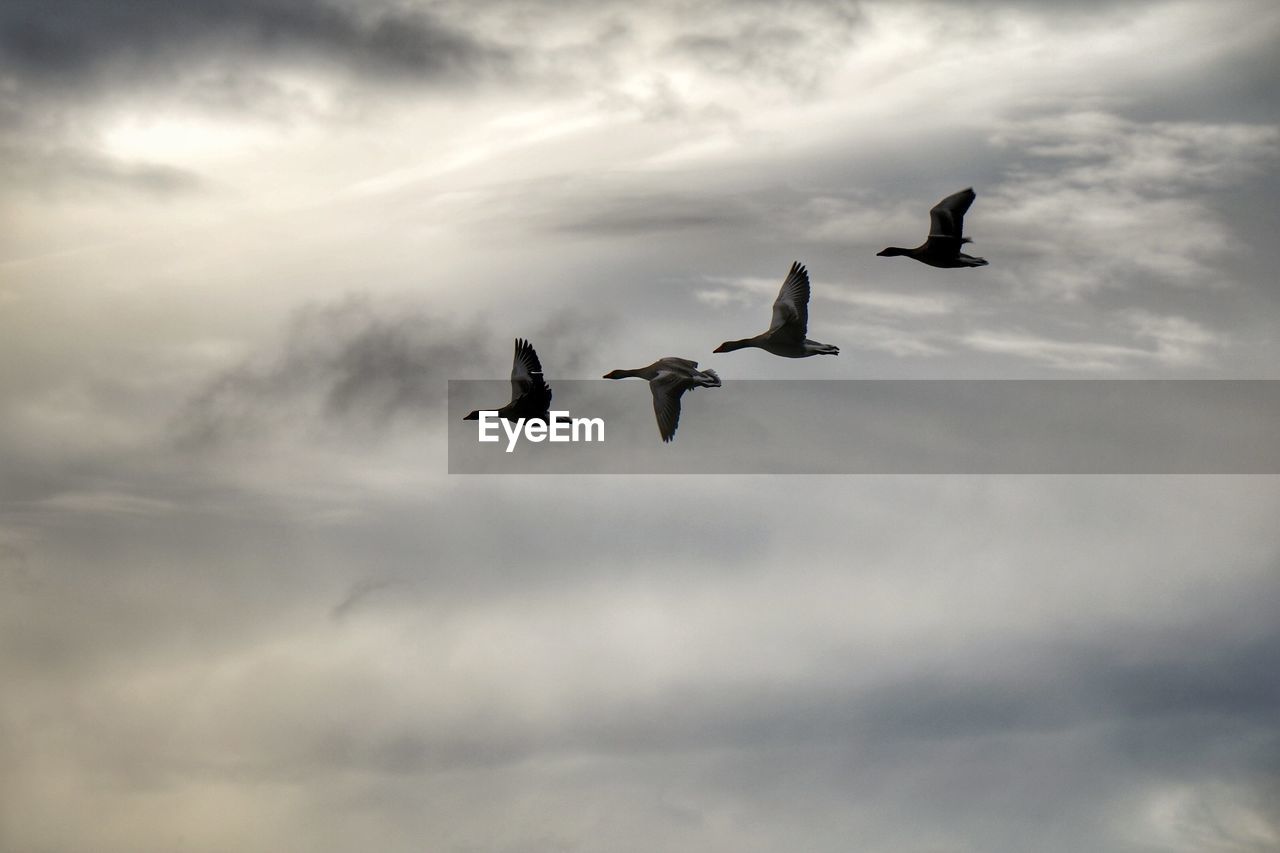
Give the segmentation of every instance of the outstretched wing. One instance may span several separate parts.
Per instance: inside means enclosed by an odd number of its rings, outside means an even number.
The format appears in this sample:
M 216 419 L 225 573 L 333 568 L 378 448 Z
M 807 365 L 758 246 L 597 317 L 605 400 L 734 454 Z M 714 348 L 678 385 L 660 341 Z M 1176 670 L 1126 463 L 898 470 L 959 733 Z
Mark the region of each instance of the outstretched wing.
M 940 238 L 948 238 L 958 241 L 963 237 L 963 216 L 977 196 L 971 187 L 951 195 L 938 202 L 930 211 L 930 226 L 929 239 Z
M 773 313 L 771 325 L 769 330 L 775 340 L 792 339 L 803 342 L 807 332 L 808 312 L 808 304 L 810 296 L 810 285 L 807 270 L 801 263 L 794 262 L 773 305 Z
M 663 357 L 656 362 L 660 368 L 665 367 L 680 370 L 678 369 L 686 368 L 690 370 L 696 370 L 699 362 L 691 360 L 677 357 Z
M 655 414 L 660 433 L 664 442 L 670 442 L 673 438 L 679 423 L 681 408 L 681 397 L 684 391 L 684 377 L 674 373 L 662 372 L 649 383 L 653 398 Z
M 551 390 L 543 379 L 542 368 L 537 353 L 529 342 L 523 339 L 516 339 L 511 376 L 512 396 L 512 404 L 523 398 L 527 398 L 531 406 L 538 404 L 539 411 L 549 407 L 551 399 Z

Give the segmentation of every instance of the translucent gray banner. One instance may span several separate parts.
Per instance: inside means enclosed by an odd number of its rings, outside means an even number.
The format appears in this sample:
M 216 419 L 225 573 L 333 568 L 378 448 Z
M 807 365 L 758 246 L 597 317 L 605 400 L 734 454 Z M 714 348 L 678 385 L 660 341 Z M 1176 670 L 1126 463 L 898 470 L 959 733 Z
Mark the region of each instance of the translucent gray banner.
M 685 392 L 675 441 L 662 443 L 650 391 L 644 380 L 553 380 L 553 409 L 594 423 L 579 423 L 575 442 L 569 421 L 557 426 L 557 442 L 524 432 L 512 438 L 513 423 L 490 422 L 486 433 L 497 440 L 480 442 L 480 422 L 462 420 L 472 410 L 497 408 L 510 398 L 508 381 L 454 381 L 449 382 L 448 431 L 450 474 L 1280 474 L 1280 380 L 1145 381 L 1005 380 L 726 380 L 722 387 Z

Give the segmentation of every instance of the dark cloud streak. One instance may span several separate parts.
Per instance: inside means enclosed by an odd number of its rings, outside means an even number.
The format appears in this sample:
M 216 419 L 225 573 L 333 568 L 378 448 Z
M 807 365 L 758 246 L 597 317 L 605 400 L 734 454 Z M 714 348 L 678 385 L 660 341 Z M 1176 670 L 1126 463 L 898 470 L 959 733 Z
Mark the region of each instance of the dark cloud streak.
M 8 4 L 0 20 L 0 48 L 7 55 L 11 73 L 25 82 L 63 90 L 120 79 L 163 84 L 211 60 L 224 67 L 235 67 L 234 57 L 271 61 L 294 55 L 333 64 L 360 73 L 442 79 L 463 79 L 504 63 L 510 56 L 503 48 L 483 43 L 421 12 L 280 0 L 125 0 L 116 4 L 72 0 L 52 8 L 36 1 Z
M 426 13 L 400 7 L 278 0 L 125 0 L 109 3 L 75 0 L 54 5 L 20 0 L 0 8 L 0 53 L 5 63 L 0 86 L 0 143 L 5 155 L 5 189 L 135 189 L 160 196 L 191 189 L 200 184 L 198 177 L 164 164 L 118 162 L 100 152 L 86 108 L 142 97 L 155 109 L 157 102 L 280 122 L 315 107 L 302 92 L 289 91 L 272 78 L 276 71 L 316 71 L 355 86 L 329 109 L 349 112 L 358 92 L 395 84 L 450 88 L 509 73 L 514 57 L 511 49 L 479 39 Z
M 187 403 L 174 422 L 174 437 L 183 447 L 210 447 L 229 441 L 278 437 L 278 428 L 305 433 L 328 429 L 382 429 L 402 416 L 423 415 L 443 404 L 447 379 L 468 373 L 485 360 L 479 354 L 496 348 L 495 343 L 473 329 L 457 328 L 418 311 L 391 312 L 356 295 L 336 303 L 309 306 L 297 312 L 285 332 L 279 352 L 254 357 L 213 379 Z
M 173 420 L 171 434 L 181 448 L 213 447 L 231 441 L 273 441 L 284 434 L 355 433 L 367 436 L 386 432 L 403 419 L 422 426 L 428 416 L 438 414 L 446 401 L 447 380 L 481 377 L 505 379 L 510 370 L 509 339 L 482 326 L 454 323 L 434 315 L 423 305 L 380 302 L 363 295 L 351 295 L 336 302 L 311 304 L 296 311 L 275 349 L 256 354 L 212 378 L 186 402 Z M 539 349 L 550 377 L 598 372 L 598 349 L 613 326 L 611 319 L 588 312 L 566 310 L 513 331 L 512 336 L 528 336 Z

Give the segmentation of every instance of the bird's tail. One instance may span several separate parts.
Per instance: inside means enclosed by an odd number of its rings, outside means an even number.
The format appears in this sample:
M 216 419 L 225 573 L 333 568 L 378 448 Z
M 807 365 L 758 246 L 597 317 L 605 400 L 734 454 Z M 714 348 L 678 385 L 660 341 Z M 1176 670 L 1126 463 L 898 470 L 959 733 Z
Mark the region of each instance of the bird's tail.
M 717 373 L 711 369 L 701 371 L 703 378 L 701 384 L 705 387 L 721 387 L 721 380 Z

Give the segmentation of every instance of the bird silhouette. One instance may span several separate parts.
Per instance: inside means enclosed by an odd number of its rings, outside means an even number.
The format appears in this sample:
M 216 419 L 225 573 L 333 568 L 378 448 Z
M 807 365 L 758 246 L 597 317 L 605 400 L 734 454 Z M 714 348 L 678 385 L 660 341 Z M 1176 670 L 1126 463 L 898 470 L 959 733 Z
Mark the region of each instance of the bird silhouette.
M 963 235 L 963 216 L 977 196 L 971 187 L 942 199 L 930 211 L 930 232 L 924 244 L 914 248 L 888 247 L 876 254 L 884 257 L 907 256 L 931 266 L 942 268 L 959 268 L 983 266 L 989 263 L 983 258 L 971 256 L 960 252 L 961 245 L 972 241 Z
M 653 398 L 655 415 L 660 434 L 664 442 L 672 441 L 678 426 L 681 410 L 681 397 L 685 391 L 701 387 L 721 387 L 721 380 L 714 370 L 699 370 L 697 361 L 674 357 L 664 357 L 643 368 L 614 370 L 604 375 L 604 379 L 642 378 L 648 381 Z
M 498 409 L 476 410 L 465 416 L 463 420 L 478 420 L 482 411 L 496 411 L 498 417 L 506 420 L 535 419 L 548 421 L 552 392 L 543 378 L 542 367 L 536 351 L 527 340 L 517 338 L 515 342 L 511 378 L 512 396 L 510 402 Z
M 751 338 L 724 342 L 713 351 L 719 353 L 753 347 L 763 349 L 775 355 L 790 358 L 801 358 L 824 354 L 839 355 L 839 347 L 807 339 L 808 309 L 810 286 L 807 270 L 801 263 L 794 262 L 773 305 L 772 323 L 768 330 Z

